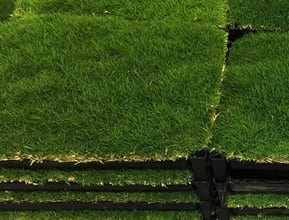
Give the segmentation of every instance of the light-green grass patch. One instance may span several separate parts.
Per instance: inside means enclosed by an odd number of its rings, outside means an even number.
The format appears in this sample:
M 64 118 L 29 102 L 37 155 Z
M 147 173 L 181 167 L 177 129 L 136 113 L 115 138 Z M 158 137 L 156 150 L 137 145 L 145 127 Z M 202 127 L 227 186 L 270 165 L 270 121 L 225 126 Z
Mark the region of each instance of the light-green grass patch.
M 215 102 L 218 83 L 224 58 L 226 33 L 212 25 L 196 24 L 179 19 L 169 19 L 157 21 L 143 21 L 133 22 L 119 18 L 107 17 L 77 16 L 55 14 L 47 16 L 27 16 L 0 25 L 0 129 L 0 148 L 1 158 L 12 158 L 16 155 L 37 156 L 58 155 L 63 158 L 78 155 L 94 157 L 121 157 L 132 158 L 136 155 L 158 158 L 171 159 L 187 156 L 192 152 L 205 147 L 209 129 L 212 106 Z
M 288 30 L 289 24 L 289 15 L 288 13 L 289 9 L 289 5 L 287 0 L 274 0 L 270 1 L 266 0 L 229 0 L 229 4 L 230 10 L 228 21 L 232 24 L 238 26 L 250 26 L 257 29 L 264 29 L 275 30 L 273 29 L 282 30 Z
M 39 14 L 56 13 L 85 14 L 92 15 L 115 16 L 119 16 L 128 19 L 136 20 L 159 19 L 167 17 L 177 17 L 192 22 L 208 22 L 214 24 L 224 25 L 226 21 L 226 16 L 227 2 L 224 0 L 182 0 L 178 1 L 172 0 L 161 1 L 147 0 L 138 1 L 132 0 L 113 0 L 109 1 L 105 0 L 100 0 L 96 1 L 92 0 L 48 0 L 44 1 L 38 0 L 18 0 L 16 6 L 14 16 L 21 16 L 28 13 Z
M 17 212 L 13 212 L 1 211 L 0 215 L 3 219 L 12 220 L 50 220 L 54 219 L 69 220 L 96 220 L 94 219 L 103 220 L 136 220 L 134 219 L 144 220 L 199 220 L 201 217 L 199 213 L 192 211 L 179 211 L 181 212 L 173 211 L 164 211 L 166 212 L 160 211 L 49 211 Z
M 289 35 L 285 33 L 281 34 L 274 33 L 266 34 L 261 33 L 254 35 L 251 34 L 235 42 L 232 47 L 226 70 L 222 93 L 219 117 L 214 128 L 214 133 L 213 144 L 216 149 L 228 157 L 244 160 L 285 162 L 289 162 L 288 152 L 289 146 L 289 135 L 288 131 L 289 121 L 289 101 L 288 97 L 289 91 L 289 80 L 288 76 L 289 68 L 289 47 L 287 42 L 289 41 Z

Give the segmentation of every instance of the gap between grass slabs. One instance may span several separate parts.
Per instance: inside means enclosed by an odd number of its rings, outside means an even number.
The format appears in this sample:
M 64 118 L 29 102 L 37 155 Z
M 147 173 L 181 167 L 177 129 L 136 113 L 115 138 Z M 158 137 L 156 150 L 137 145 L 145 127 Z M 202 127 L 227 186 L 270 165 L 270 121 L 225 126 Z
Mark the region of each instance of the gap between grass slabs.
M 117 158 L 132 160 L 137 158 L 174 159 L 187 156 L 192 152 L 205 147 L 205 141 L 210 125 L 209 119 L 214 101 L 217 84 L 225 53 L 225 33 L 212 25 L 194 24 L 178 19 L 169 19 L 158 21 L 142 21 L 134 22 L 112 17 L 77 16 L 54 14 L 55 15 L 27 16 L 0 25 L 0 45 L 1 49 L 0 66 L 0 122 L 1 126 L 0 141 L 2 159 L 16 159 L 31 158 L 35 160 L 51 159 L 60 161 L 78 158 L 106 159 Z
M 179 184 L 187 184 L 191 183 L 192 175 L 190 171 L 182 170 L 125 170 L 121 171 L 105 170 L 74 171 L 45 170 L 40 170 L 34 171 L 18 169 L 5 169 L 1 168 L 0 171 L 0 183 L 5 182 L 25 182 L 25 183 L 41 185 L 47 182 L 57 182 L 78 183 L 87 186 L 94 184 L 104 185 L 102 184 L 123 185 L 133 184 L 154 185 Z
M 234 42 L 227 65 L 220 107 L 220 113 L 214 131 L 213 145 L 217 150 L 228 158 L 244 160 L 251 160 L 261 162 L 280 162 L 289 163 L 288 153 L 289 137 L 287 130 L 289 123 L 289 100 L 287 97 L 289 93 L 288 69 L 289 53 L 289 48 L 287 43 L 289 39 L 289 35 L 285 33 L 261 33 L 259 34 L 249 34 L 238 41 Z
M 171 0 L 162 1 L 146 0 L 141 1 L 127 0 L 110 0 L 112 1 L 102 0 L 97 1 L 91 0 L 48 0 L 44 1 L 38 0 L 18 0 L 16 3 L 16 8 L 14 14 L 17 17 L 30 13 L 36 14 L 67 13 L 81 15 L 85 14 L 89 15 L 114 16 L 121 17 L 126 19 L 135 20 L 162 19 L 168 17 L 175 17 L 194 22 L 200 22 L 209 23 L 217 25 L 225 25 L 226 20 L 227 0 L 209 0 L 205 1 L 201 0 L 183 0 L 179 1 Z
M 241 26 L 250 27 L 254 29 L 263 30 L 263 29 L 268 30 L 278 30 L 287 31 L 289 26 L 289 18 L 288 13 L 289 9 L 289 5 L 287 0 L 276 0 L 272 1 L 262 0 L 253 0 L 255 1 L 247 0 L 229 0 L 229 9 L 230 7 L 229 13 L 228 20 L 230 24 L 237 27 Z
M 176 220 L 199 220 L 201 216 L 199 213 L 190 211 L 183 211 L 179 212 L 173 211 L 165 211 L 167 212 L 159 211 L 51 211 L 15 212 L 2 211 L 0 216 L 8 220 L 13 220 L 17 219 L 26 220 L 40 220 L 38 219 L 47 220 L 57 219 L 68 220 L 74 219 L 77 220 L 93 220 L 97 219 L 102 220 L 133 220 L 137 219 L 144 220 L 169 220 L 167 219 Z

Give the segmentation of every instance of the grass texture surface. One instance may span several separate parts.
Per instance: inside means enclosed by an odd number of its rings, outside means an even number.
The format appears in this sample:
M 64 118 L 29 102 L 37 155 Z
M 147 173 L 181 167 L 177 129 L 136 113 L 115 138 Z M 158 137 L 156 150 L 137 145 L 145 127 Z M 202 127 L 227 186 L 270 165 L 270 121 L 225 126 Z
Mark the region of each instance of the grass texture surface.
M 130 184 L 159 185 L 174 184 L 189 184 L 191 181 L 191 174 L 189 171 L 175 170 L 136 170 L 114 171 L 100 170 L 78 171 L 70 171 L 48 170 L 39 170 L 35 171 L 19 169 L 6 169 L 2 168 L 0 171 L 0 182 L 12 182 L 17 181 L 36 184 L 43 184 L 47 182 L 73 182 L 85 185 L 98 184 L 100 185 L 105 184 L 121 185 Z
M 257 194 L 247 193 L 245 194 L 228 194 L 227 201 L 228 208 L 229 207 L 233 207 L 231 208 L 237 207 L 264 208 L 289 208 L 289 194 L 275 194 L 271 193 L 265 194 Z
M 8 220 L 52 220 L 56 219 L 67 220 L 93 220 L 97 219 L 102 220 L 133 220 L 137 219 L 142 220 L 200 220 L 200 214 L 196 212 L 190 211 L 181 211 L 183 212 L 169 211 L 164 212 L 158 211 L 49 211 L 41 212 L 37 211 L 33 212 L 13 212 L 1 211 L 0 217 L 2 217 Z
M 138 155 L 165 158 L 176 158 L 187 155 L 192 151 L 204 147 L 208 131 L 211 107 L 215 102 L 215 93 L 225 51 L 225 33 L 211 25 L 197 24 L 177 19 L 132 22 L 120 18 L 108 17 L 79 16 L 54 14 L 55 15 L 27 16 L 0 25 L 0 122 L 1 126 L 0 139 L 0 152 L 3 158 L 11 157 L 19 152 L 23 155 L 61 155 L 65 157 L 72 155 L 96 155 L 101 157 Z
M 112 1 L 102 0 L 97 1 L 91 0 L 81 0 L 77 1 L 73 0 L 48 0 L 44 1 L 38 0 L 17 0 L 14 16 L 20 16 L 29 13 L 36 14 L 59 13 L 65 13 L 81 15 L 85 14 L 90 15 L 103 15 L 108 17 L 113 16 L 121 17 L 126 19 L 135 20 L 162 19 L 166 17 L 177 17 L 192 22 L 206 22 L 218 25 L 224 24 L 226 20 L 226 13 L 227 5 L 225 0 L 209 0 L 205 1 L 201 0 L 184 0 L 180 1 L 170 0 L 163 1 L 145 0 L 141 1 L 127 0 L 110 0 Z
M 158 192 L 128 193 L 120 192 L 122 193 L 106 192 L 50 192 L 41 191 L 37 192 L 36 191 L 30 192 L 22 192 L 6 191 L 4 192 L 0 192 L 0 201 L 13 202 L 13 203 L 26 202 L 59 202 L 72 201 L 95 202 L 107 201 L 120 202 L 146 202 L 150 203 L 157 202 L 191 202 L 195 203 L 199 201 L 198 200 L 197 195 L 193 193 L 183 192 Z
M 238 216 L 232 217 L 232 220 L 254 220 L 258 219 L 267 220 L 285 220 L 289 218 L 286 216 L 279 216 L 261 215 L 261 214 L 257 216 Z
M 247 0 L 229 0 L 229 4 L 230 10 L 229 17 L 228 19 L 231 24 L 237 26 L 250 26 L 254 28 L 260 29 L 279 30 L 288 30 L 289 26 L 289 17 L 288 13 L 289 9 L 289 5 L 287 0 L 274 0 L 270 1 L 266 0 L 253 0 L 255 1 Z
M 213 144 L 219 151 L 228 157 L 244 160 L 289 162 L 288 152 L 289 142 L 289 135 L 288 131 L 289 121 L 289 101 L 288 97 L 289 91 L 289 80 L 288 76 L 289 68 L 289 47 L 287 43 L 289 39 L 289 35 L 285 33 L 283 34 L 272 33 L 266 34 L 249 35 L 234 43 L 229 58 L 224 82 L 220 108 L 220 114 L 214 129 L 215 133 L 214 137 Z

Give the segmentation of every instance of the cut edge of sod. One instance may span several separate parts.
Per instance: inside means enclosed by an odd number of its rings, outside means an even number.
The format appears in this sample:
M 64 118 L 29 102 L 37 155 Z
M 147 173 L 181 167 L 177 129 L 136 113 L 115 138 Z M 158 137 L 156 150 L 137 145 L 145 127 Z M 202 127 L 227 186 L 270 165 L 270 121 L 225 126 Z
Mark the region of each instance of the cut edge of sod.
M 17 154 L 9 156 L 1 155 L 0 157 L 0 161 L 20 161 L 29 160 L 31 163 L 31 165 L 35 163 L 42 163 L 45 161 L 59 162 L 60 163 L 71 162 L 76 164 L 79 163 L 100 162 L 100 163 L 115 162 L 137 162 L 160 161 L 165 161 L 163 160 L 175 161 L 178 159 L 185 158 L 186 159 L 190 156 L 188 155 L 184 156 L 184 155 L 172 157 L 154 156 L 131 155 L 125 156 L 108 156 L 104 157 L 89 155 L 80 155 L 76 154 L 66 155 L 61 154 L 59 155 L 45 155 L 41 156 L 28 154 L 15 153 Z

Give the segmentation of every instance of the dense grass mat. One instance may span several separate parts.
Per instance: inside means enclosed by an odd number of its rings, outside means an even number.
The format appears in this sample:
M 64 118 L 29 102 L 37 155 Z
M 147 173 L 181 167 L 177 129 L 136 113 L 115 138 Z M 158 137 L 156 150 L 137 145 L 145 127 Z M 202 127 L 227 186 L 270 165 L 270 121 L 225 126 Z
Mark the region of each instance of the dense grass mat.
M 289 68 L 288 64 L 289 60 L 289 48 L 288 44 L 289 38 L 289 34 L 265 34 L 249 35 L 238 41 L 233 44 L 228 62 L 221 101 L 220 110 L 220 114 L 214 129 L 214 136 L 213 145 L 223 154 L 230 158 L 235 158 L 243 160 L 268 161 L 289 162 L 288 152 L 289 142 L 289 135 L 288 131 L 289 121 L 289 101 L 288 97 L 289 91 L 289 80 L 288 76 Z
M 257 216 L 238 216 L 232 217 L 232 220 L 254 220 L 258 219 L 267 220 L 287 220 L 288 218 L 288 216 L 273 216 L 261 215 L 261 214 Z
M 179 1 L 171 0 L 163 1 L 145 0 L 141 1 L 127 0 L 110 0 L 112 1 L 102 0 L 97 1 L 91 0 L 48 0 L 44 1 L 40 0 L 17 0 L 14 16 L 20 16 L 29 13 L 39 14 L 46 13 L 53 13 L 57 12 L 62 13 L 85 14 L 93 15 L 120 16 L 127 19 L 139 20 L 152 19 L 159 19 L 167 17 L 176 17 L 195 22 L 207 22 L 215 24 L 225 24 L 226 18 L 226 13 L 227 5 L 225 0 L 185 0 Z
M 289 28 L 289 16 L 288 18 L 289 5 L 287 0 L 274 0 L 270 1 L 266 0 L 229 0 L 229 4 L 230 10 L 229 17 L 228 19 L 231 24 L 239 26 L 250 26 L 254 28 L 261 29 L 267 29 L 288 30 Z
M 3 219 L 12 220 L 40 220 L 38 219 L 47 220 L 57 219 L 68 220 L 74 219 L 77 220 L 93 220 L 97 219 L 102 220 L 133 220 L 137 219 L 142 220 L 199 220 L 201 216 L 199 213 L 190 211 L 183 211 L 179 212 L 173 211 L 166 211 L 162 212 L 154 211 L 45 211 L 41 212 L 37 211 L 33 212 L 13 212 L 1 211 L 0 215 Z
M 192 151 L 205 147 L 210 121 L 211 106 L 215 103 L 217 82 L 221 71 L 225 50 L 225 33 L 213 26 L 204 24 L 200 25 L 176 19 L 157 21 L 132 22 L 118 18 L 109 18 L 85 16 L 64 16 L 59 14 L 47 16 L 29 16 L 0 25 L 0 122 L 1 126 L 0 141 L 1 158 L 21 159 L 33 155 L 39 156 L 36 160 L 45 155 L 55 155 L 63 159 L 78 155 L 108 157 L 120 157 L 133 158 L 137 155 L 158 158 L 176 158 L 186 156 Z
M 285 193 L 279 194 L 275 194 L 271 193 L 265 194 L 257 194 L 248 193 L 244 194 L 228 194 L 227 197 L 227 203 L 228 207 L 233 207 L 231 208 L 239 207 L 260 208 L 289 208 L 289 194 L 283 194 Z
M 121 185 L 130 184 L 159 185 L 162 184 L 189 184 L 192 178 L 192 174 L 188 171 L 176 170 L 126 170 L 122 171 L 100 170 L 78 171 L 69 171 L 47 170 L 38 170 L 34 171 L 18 169 L 5 169 L 1 168 L 0 171 L 0 182 L 11 182 L 18 181 L 22 182 L 38 184 L 42 184 L 48 182 L 58 182 L 62 181 L 67 182 L 73 182 L 85 185 L 98 184 L 100 185 L 105 184 Z
M 0 193 L 0 201 L 6 201 L 18 203 L 21 202 L 60 202 L 71 201 L 94 202 L 108 201 L 119 202 L 190 202 L 197 203 L 198 201 L 197 195 L 195 193 L 181 192 L 156 192 L 134 193 L 124 193 L 102 192 L 47 192 L 42 191 L 36 192 L 21 192 L 5 191 Z

